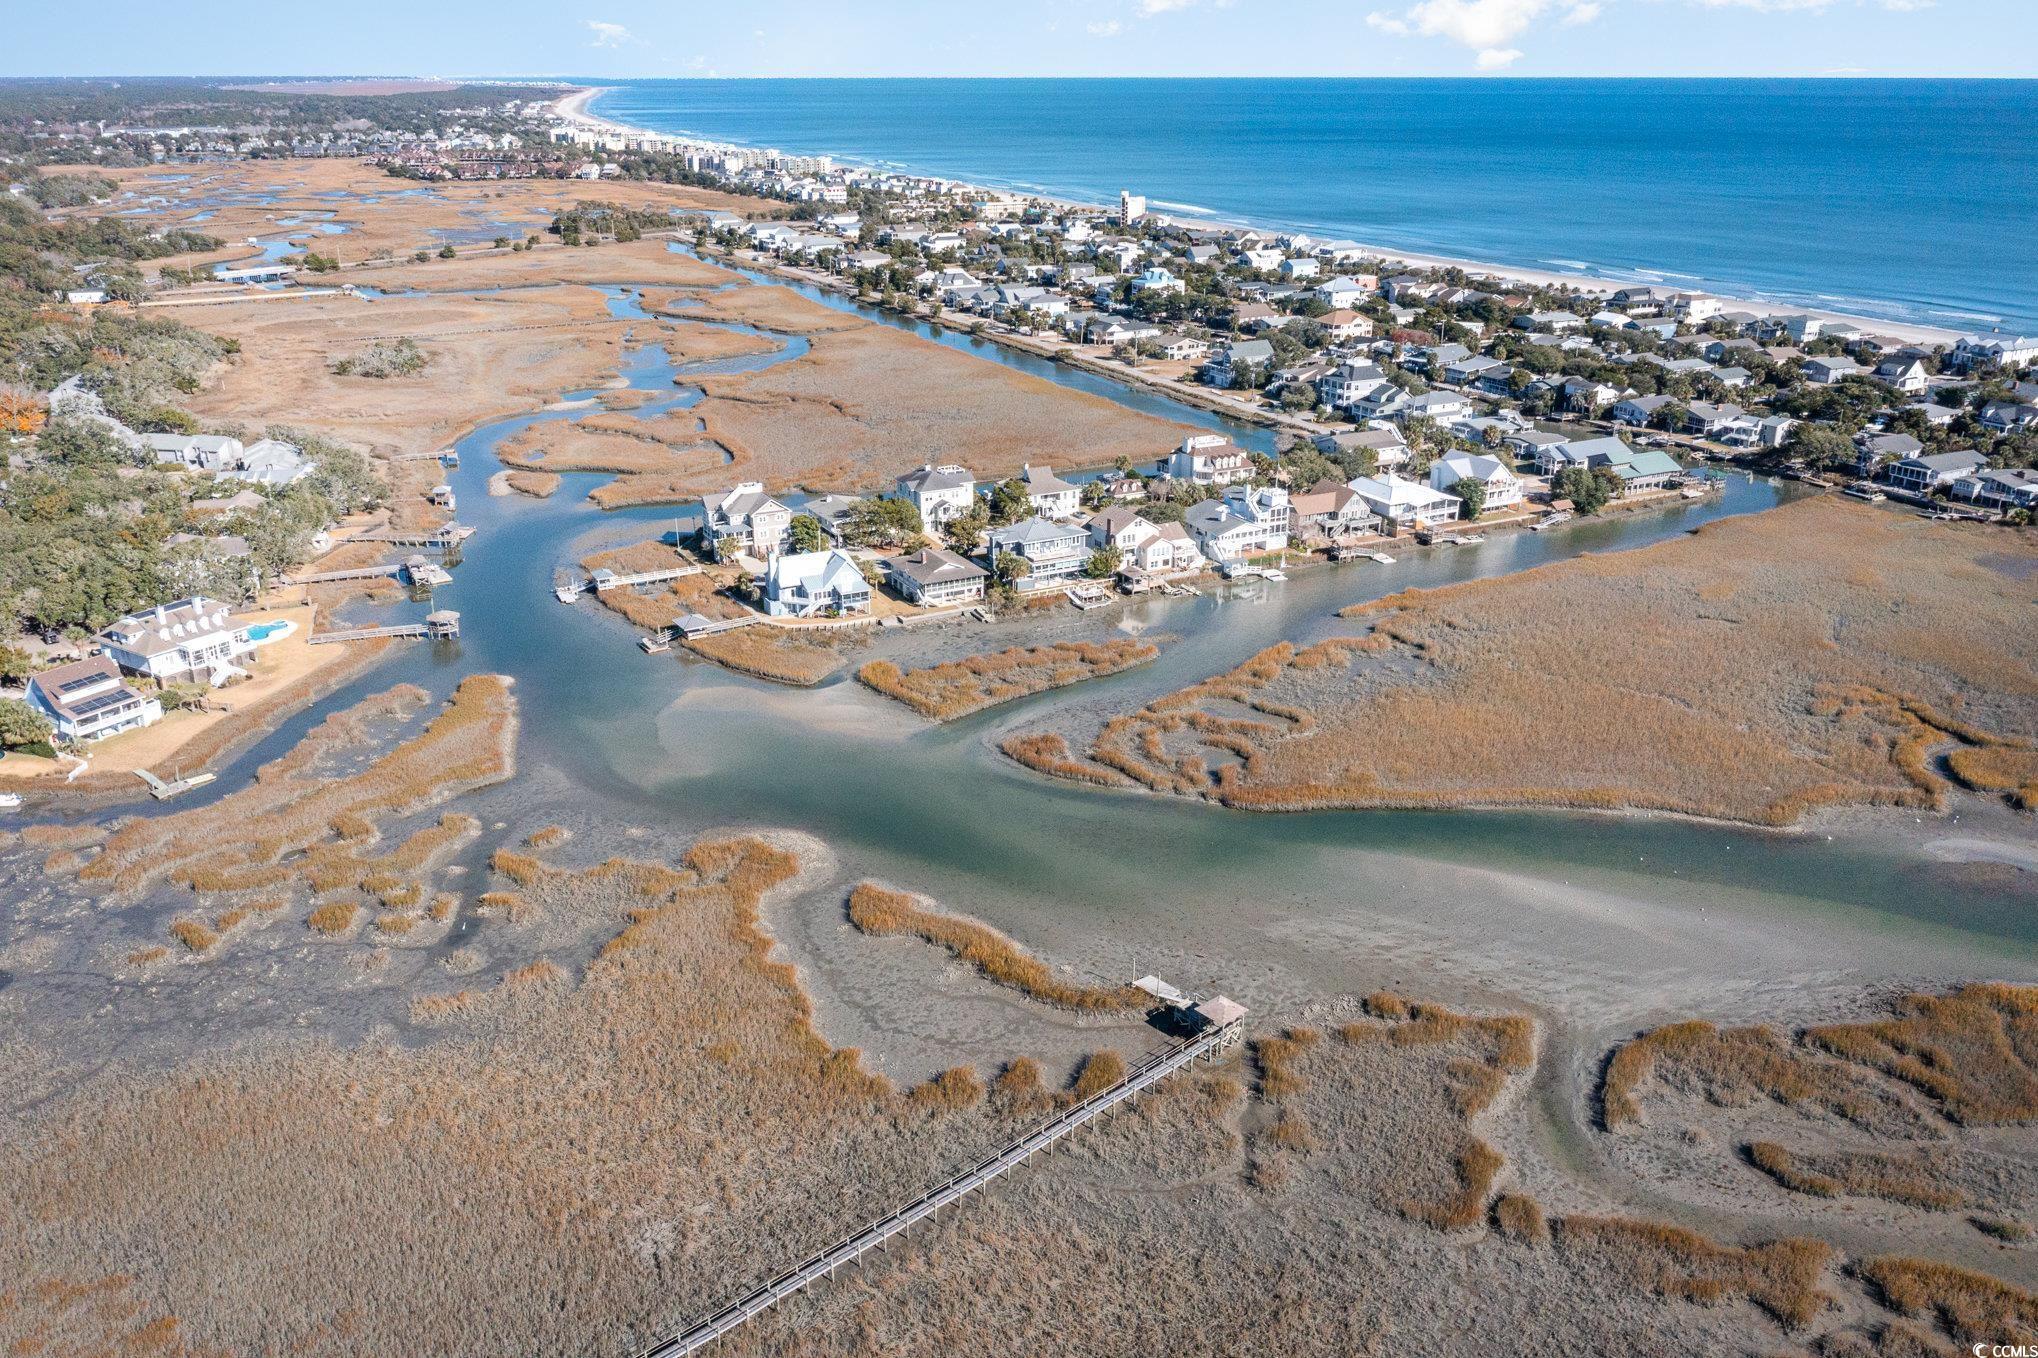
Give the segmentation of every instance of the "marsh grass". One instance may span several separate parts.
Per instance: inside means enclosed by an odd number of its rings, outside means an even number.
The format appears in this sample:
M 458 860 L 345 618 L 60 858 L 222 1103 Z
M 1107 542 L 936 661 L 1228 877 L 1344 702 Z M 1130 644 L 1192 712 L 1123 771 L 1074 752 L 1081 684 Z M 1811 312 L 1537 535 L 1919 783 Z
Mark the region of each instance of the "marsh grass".
M 731 670 L 791 686 L 806 687 L 820 683 L 841 669 L 845 662 L 841 654 L 828 643 L 834 638 L 793 633 L 783 628 L 753 627 L 687 640 L 684 648 Z
M 1097 783 L 1096 765 L 1151 790 L 1265 811 L 1350 807 L 1546 806 L 1653 810 L 1779 826 L 1838 803 L 1939 810 L 1951 785 L 1935 768 L 1934 752 L 1951 747 L 1955 776 L 2023 799 L 2038 765 L 2038 716 L 2026 697 L 2038 647 L 2027 619 L 2038 602 L 2038 570 L 1987 568 L 1984 558 L 2038 556 L 2029 538 L 1986 528 L 1963 532 L 1818 499 L 1711 524 L 1691 536 L 1630 552 L 1580 557 L 1518 574 L 1390 596 L 1346 611 L 1371 629 L 1364 637 L 1271 647 L 1230 671 L 1099 723 L 1079 754 L 1050 746 L 1031 731 L 1008 740 L 1008 753 L 1042 770 Z M 1524 715 L 1522 692 L 1564 692 L 1568 700 Z M 1874 569 L 1887 584 L 1862 586 L 1853 567 Z
M 1820 1285 L 1832 1248 L 1820 1241 L 1792 1237 L 1745 1247 L 1719 1244 L 1693 1231 L 1659 1223 L 1608 1217 L 1566 1216 L 1554 1222 L 1553 1237 L 1559 1251 L 1581 1261 L 1590 1259 L 1636 1291 L 1710 1306 L 1743 1296 L 1771 1314 L 1789 1330 L 1809 1325 L 1831 1301 Z
M 1160 654 L 1158 646 L 1128 637 L 1099 643 L 1067 642 L 1027 647 L 1017 647 L 903 672 L 893 661 L 875 659 L 858 669 L 857 680 L 876 691 L 900 701 L 926 717 L 939 721 L 953 720 L 1017 698 L 1113 674 L 1150 661 Z
M 1899 1155 L 1846 1151 L 1796 1153 L 1775 1142 L 1759 1141 L 1748 1144 L 1743 1151 L 1750 1163 L 1791 1191 L 1822 1198 L 1846 1196 L 1871 1197 L 1927 1210 L 1948 1211 L 1967 1205 L 1966 1195 L 1946 1183 L 1944 1174 L 1921 1152 Z
M 279 887 L 312 873 L 314 887 L 345 885 L 348 872 L 371 873 L 397 865 L 420 864 L 475 828 L 470 818 L 449 818 L 419 834 L 383 862 L 348 865 L 340 845 L 361 843 L 360 824 L 410 812 L 439 799 L 506 778 L 512 769 L 515 709 L 506 678 L 481 674 L 463 680 L 447 703 L 422 731 L 345 777 L 318 777 L 323 759 L 372 740 L 375 719 L 399 714 L 427 701 L 422 691 L 401 686 L 330 717 L 287 754 L 258 770 L 254 784 L 205 807 L 127 823 L 110 835 L 101 854 L 80 871 L 80 879 L 129 892 L 166 878 L 203 893 Z
M 1506 1238 L 1529 1244 L 1542 1244 L 1549 1240 L 1549 1226 L 1542 1208 L 1534 1198 L 1522 1193 L 1501 1193 L 1494 1201 L 1492 1212 L 1495 1230 Z
M 1943 1263 L 1896 1256 L 1881 1256 L 1855 1262 L 1853 1270 L 1887 1306 L 1906 1317 L 1934 1320 L 1962 1345 L 2003 1342 L 2003 1337 L 2028 1335 L 2038 1329 L 2038 1297 L 1987 1275 Z
M 1065 981 L 1006 936 L 979 922 L 942 912 L 916 896 L 864 881 L 853 889 L 847 901 L 847 918 L 861 932 L 875 936 L 912 936 L 941 947 L 991 981 L 1016 990 L 1043 1003 L 1076 1010 L 1120 1010 L 1144 1007 L 1149 997 L 1130 986 L 1110 987 L 1086 986 Z
M 307 918 L 307 925 L 314 931 L 330 937 L 345 934 L 352 926 L 360 908 L 354 901 L 337 901 L 324 904 L 314 909 Z

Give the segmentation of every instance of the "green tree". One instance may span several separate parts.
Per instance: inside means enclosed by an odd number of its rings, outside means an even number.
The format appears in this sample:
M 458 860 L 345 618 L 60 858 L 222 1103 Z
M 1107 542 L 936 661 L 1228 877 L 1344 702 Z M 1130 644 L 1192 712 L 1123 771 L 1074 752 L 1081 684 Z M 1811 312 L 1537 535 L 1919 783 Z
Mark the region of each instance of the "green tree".
M 1611 500 L 1619 485 L 1619 477 L 1603 468 L 1572 466 L 1560 473 L 1552 485 L 1556 497 L 1568 499 L 1580 513 L 1593 514 L 1604 508 Z
M 989 521 L 992 526 L 1004 526 L 1030 516 L 1033 508 L 1024 482 L 1015 477 L 996 484 L 990 498 Z
M 943 527 L 943 532 L 952 549 L 966 554 L 973 551 L 982 534 L 990 525 L 989 510 L 982 500 L 975 500 L 968 512 L 950 519 Z
M 438 257 L 442 259 L 452 259 L 456 257 L 457 253 L 455 248 L 450 242 L 441 248 L 438 253 Z
M 1115 575 L 1122 562 L 1122 553 L 1117 547 L 1105 546 L 1093 550 L 1085 563 L 1084 572 L 1085 576 L 1092 579 L 1103 579 Z
M 50 721 L 23 701 L 15 699 L 0 699 L 0 747 L 16 748 L 48 742 L 55 731 Z
M 853 546 L 898 545 L 917 539 L 923 531 L 921 516 L 911 502 L 901 499 L 865 499 L 853 506 L 843 519 L 842 529 L 846 543 Z
M 1030 562 L 1018 553 L 1010 552 L 999 552 L 993 566 L 993 572 L 998 581 L 1008 586 L 1014 586 L 1020 580 L 1030 575 L 1032 568 Z
M 817 517 L 803 513 L 794 517 L 789 524 L 789 540 L 795 551 L 810 552 L 824 548 L 829 540 L 825 527 Z
M 1784 441 L 1782 450 L 1811 469 L 1821 470 L 1842 465 L 1852 466 L 1856 457 L 1856 449 L 1851 439 L 1836 429 L 1807 422 L 1800 422 L 1792 427 Z
M 22 647 L 9 644 L 0 644 L 0 681 L 23 683 L 34 671 L 33 657 Z
M 1463 477 L 1450 486 L 1450 493 L 1458 497 L 1463 503 L 1463 518 L 1476 521 L 1483 511 L 1486 499 L 1486 488 L 1484 482 L 1472 477 Z

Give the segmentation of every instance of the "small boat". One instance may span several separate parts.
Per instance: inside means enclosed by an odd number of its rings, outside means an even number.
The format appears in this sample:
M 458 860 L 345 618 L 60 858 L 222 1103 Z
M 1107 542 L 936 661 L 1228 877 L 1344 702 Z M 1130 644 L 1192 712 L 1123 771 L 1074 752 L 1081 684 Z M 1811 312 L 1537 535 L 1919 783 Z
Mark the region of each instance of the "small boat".
M 1367 554 L 1370 559 L 1380 564 L 1395 564 L 1396 558 L 1384 552 L 1376 551 Z
M 1261 578 L 1271 581 L 1280 582 L 1285 582 L 1288 578 L 1285 573 L 1277 569 L 1269 569 L 1262 572 Z
M 0 810 L 12 810 L 20 808 L 23 804 L 23 800 L 20 795 L 11 793 L 0 793 Z
M 1529 525 L 1530 531 L 1537 531 L 1569 521 L 1572 516 L 1569 512 L 1559 511 L 1549 515 L 1544 519 Z
M 1680 489 L 1680 497 L 1687 500 L 1696 500 L 1704 498 L 1707 492 L 1702 487 L 1686 486 Z
M 639 638 L 638 643 L 641 649 L 649 654 L 658 654 L 670 651 L 672 643 L 669 637 L 646 635 Z
M 1887 496 L 1871 483 L 1864 481 L 1858 481 L 1847 486 L 1843 492 L 1845 495 L 1871 503 L 1881 503 L 1887 501 Z

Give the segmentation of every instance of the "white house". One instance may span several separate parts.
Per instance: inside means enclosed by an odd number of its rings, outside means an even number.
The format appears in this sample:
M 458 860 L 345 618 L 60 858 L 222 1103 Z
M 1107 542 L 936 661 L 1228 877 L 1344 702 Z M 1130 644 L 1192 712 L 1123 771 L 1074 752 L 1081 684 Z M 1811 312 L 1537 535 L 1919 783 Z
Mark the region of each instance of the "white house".
M 1080 525 L 1058 523 L 1036 516 L 1017 523 L 994 529 L 989 534 L 988 557 L 994 570 L 999 559 L 1007 553 L 1017 555 L 1028 563 L 1029 573 L 1015 583 L 1022 592 L 1060 586 L 1080 574 L 1090 555 L 1087 529 Z
M 1222 435 L 1190 435 L 1167 459 L 1163 471 L 1167 477 L 1200 485 L 1225 486 L 1251 477 L 1252 469 L 1248 455 Z
M 1312 257 L 1293 257 L 1284 259 L 1278 267 L 1278 271 L 1281 277 L 1293 281 L 1312 279 L 1318 276 L 1321 270 L 1320 262 Z
M 1461 480 L 1476 481 L 1485 488 L 1485 496 L 1482 513 L 1521 504 L 1525 496 L 1522 482 L 1503 462 L 1490 456 L 1480 454 L 1452 453 L 1439 458 L 1431 467 L 1429 485 L 1435 491 L 1448 491 Z
M 833 613 L 868 612 L 872 605 L 872 590 L 855 558 L 839 547 L 821 551 L 781 554 L 770 560 L 763 597 L 767 614 L 776 617 L 810 617 Z
M 306 457 L 297 446 L 277 440 L 265 438 L 247 446 L 236 461 L 220 469 L 218 474 L 221 478 L 246 481 L 268 487 L 288 486 L 314 470 L 317 462 Z
M 1348 484 L 1366 504 L 1368 510 L 1397 531 L 1433 523 L 1451 521 L 1458 518 L 1461 502 L 1458 498 L 1388 472 L 1382 476 L 1356 478 Z
M 983 599 L 988 581 L 988 572 L 978 564 L 952 552 L 940 549 L 923 549 L 912 553 L 890 558 L 884 562 L 889 584 L 903 597 L 916 604 L 928 607 L 951 605 Z
M 1963 371 L 1973 366 L 1992 363 L 2015 371 L 2038 363 L 2038 338 L 1991 335 L 1966 337 L 1957 341 L 1948 355 L 1948 365 Z
M 1802 365 L 1806 380 L 1816 384 L 1828 385 L 1837 383 L 1847 377 L 1861 375 L 1867 372 L 1857 361 L 1845 356 L 1813 356 L 1805 359 Z
M 53 723 L 58 740 L 73 742 L 95 740 L 159 721 L 163 714 L 159 700 L 138 694 L 123 681 L 119 667 L 110 656 L 100 655 L 62 665 L 32 676 L 28 684 L 27 703 Z
M 1347 275 L 1340 275 L 1318 285 L 1314 290 L 1315 294 L 1333 309 L 1354 307 L 1377 290 L 1377 280 L 1372 280 L 1370 285 Z
M 193 596 L 121 618 L 98 635 L 107 653 L 122 669 L 165 682 L 189 679 L 222 680 L 236 669 L 232 661 L 252 650 L 255 643 L 233 622 L 225 604 L 203 596 Z
M 765 561 L 786 549 L 793 513 L 788 507 L 766 493 L 762 482 L 741 482 L 731 490 L 703 496 L 704 524 L 703 533 L 710 550 L 719 561 L 741 553 Z
M 1285 548 L 1290 538 L 1293 515 L 1288 492 L 1278 487 L 1253 488 L 1236 484 L 1228 487 L 1224 498 L 1200 503 L 1187 510 L 1184 522 L 1206 556 L 1221 564 Z
M 975 482 L 971 471 L 959 465 L 929 463 L 898 478 L 897 485 L 899 495 L 913 504 L 920 514 L 923 524 L 931 528 L 970 513 L 975 497 Z
M 1060 519 L 1075 516 L 1080 506 L 1080 488 L 1055 476 L 1050 467 L 1024 464 L 1021 479 L 1035 513 L 1050 518 Z
M 1203 568 L 1204 558 L 1192 535 L 1181 524 L 1171 523 L 1157 526 L 1130 509 L 1116 506 L 1092 517 L 1088 524 L 1089 542 L 1093 549 L 1116 549 L 1120 554 L 1120 574 L 1129 578 L 1141 575 L 1162 575 Z
M 229 436 L 153 433 L 142 436 L 158 463 L 175 463 L 197 470 L 216 472 L 239 463 L 245 455 L 245 448 L 241 440 Z

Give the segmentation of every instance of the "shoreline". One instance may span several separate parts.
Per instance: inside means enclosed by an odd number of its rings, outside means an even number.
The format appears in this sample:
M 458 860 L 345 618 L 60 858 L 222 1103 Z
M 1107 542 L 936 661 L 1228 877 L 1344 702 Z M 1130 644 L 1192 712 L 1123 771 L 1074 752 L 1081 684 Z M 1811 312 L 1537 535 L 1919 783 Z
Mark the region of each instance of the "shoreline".
M 1677 286 L 1678 276 L 1658 267 L 1634 266 L 1630 272 L 1646 276 L 1632 283 L 1562 270 L 1500 263 L 1358 242 L 1360 248 L 1389 264 L 1425 269 L 1455 268 L 1473 274 L 1530 286 L 1571 289 L 1588 296 L 1607 297 L 1626 286 Z M 1823 308 L 1755 299 L 1726 292 L 1714 292 L 1693 284 L 1688 290 L 1715 297 L 1762 317 L 1805 315 L 1862 327 L 1867 333 L 1888 335 L 1911 343 L 1949 344 L 1967 333 L 1986 333 Z M 601 95 L 615 91 L 613 85 L 581 88 L 554 101 L 552 109 L 558 117 L 610 135 L 694 140 L 749 151 L 758 148 L 740 143 L 720 143 L 703 135 L 657 131 L 603 116 L 590 107 Z M 1108 211 L 1110 206 L 908 170 L 960 188 L 1015 195 L 1061 208 L 1085 211 Z M 1148 215 L 1172 226 L 1286 231 L 1282 224 L 1218 214 L 1181 216 L 1155 212 Z M 851 159 L 848 163 L 868 166 L 869 160 Z

